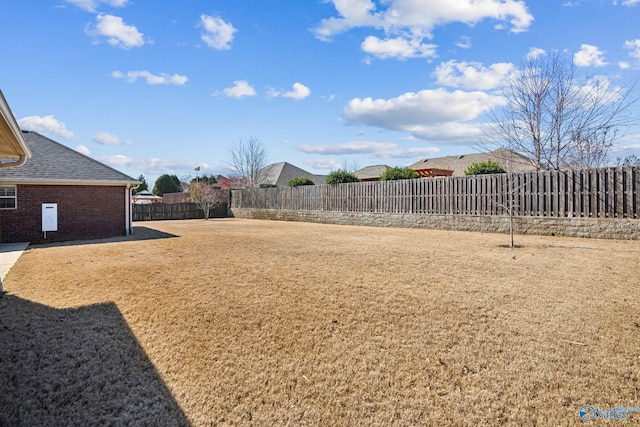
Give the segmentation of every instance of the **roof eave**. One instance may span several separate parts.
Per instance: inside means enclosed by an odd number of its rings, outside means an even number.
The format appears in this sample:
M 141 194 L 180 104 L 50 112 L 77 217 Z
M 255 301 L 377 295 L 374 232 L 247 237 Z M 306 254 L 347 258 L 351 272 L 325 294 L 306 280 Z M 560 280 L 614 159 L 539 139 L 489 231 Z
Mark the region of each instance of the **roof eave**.
M 118 180 L 86 180 L 64 179 L 48 179 L 26 178 L 0 178 L 0 185 L 5 184 L 18 184 L 41 185 L 73 185 L 96 186 L 126 186 L 128 185 L 132 187 L 138 186 L 142 183 L 138 181 Z
M 5 126 L 10 133 L 8 140 L 0 140 L 0 144 L 9 149 L 7 155 L 19 158 L 30 159 L 32 155 L 31 151 L 27 144 L 26 140 L 1 90 L 0 91 L 0 110 L 1 120 L 0 125 Z

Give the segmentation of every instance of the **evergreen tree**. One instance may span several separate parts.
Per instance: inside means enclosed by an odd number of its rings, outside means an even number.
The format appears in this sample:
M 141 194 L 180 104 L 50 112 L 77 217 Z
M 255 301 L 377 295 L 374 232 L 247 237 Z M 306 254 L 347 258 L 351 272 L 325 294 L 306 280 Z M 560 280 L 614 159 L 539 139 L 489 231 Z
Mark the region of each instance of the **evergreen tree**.
M 408 167 L 401 168 L 397 167 L 393 167 L 395 168 L 390 168 L 385 171 L 380 178 L 381 181 L 395 180 L 410 179 L 418 178 L 418 174 L 412 169 Z
M 182 191 L 181 185 L 180 181 L 176 175 L 172 175 L 164 174 L 159 177 L 155 182 L 153 192 L 156 195 L 161 196 L 168 193 L 178 193 Z
M 132 194 L 134 195 L 142 191 L 148 191 L 148 185 L 144 176 L 141 174 L 138 178 L 137 180 L 142 183 L 137 187 L 138 188 L 133 189 Z

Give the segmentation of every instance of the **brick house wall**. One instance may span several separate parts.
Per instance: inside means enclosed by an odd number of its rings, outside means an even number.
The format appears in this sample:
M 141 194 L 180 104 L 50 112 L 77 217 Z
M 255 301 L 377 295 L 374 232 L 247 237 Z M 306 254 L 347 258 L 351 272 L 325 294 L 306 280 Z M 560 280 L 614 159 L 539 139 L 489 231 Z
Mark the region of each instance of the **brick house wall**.
M 17 194 L 17 209 L 9 210 L 0 210 L 0 243 L 24 242 L 39 243 L 101 238 L 126 235 L 125 218 L 125 197 L 126 187 L 122 186 L 47 185 L 18 185 L 16 186 Z M 42 203 L 57 203 L 58 223 L 58 232 L 48 232 L 45 241 L 42 229 Z

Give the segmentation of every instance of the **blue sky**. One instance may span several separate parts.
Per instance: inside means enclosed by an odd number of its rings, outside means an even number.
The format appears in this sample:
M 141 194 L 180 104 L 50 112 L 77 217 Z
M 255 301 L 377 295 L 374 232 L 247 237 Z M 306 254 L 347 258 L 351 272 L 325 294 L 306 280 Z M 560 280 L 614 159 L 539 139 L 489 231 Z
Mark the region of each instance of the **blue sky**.
M 606 77 L 614 85 L 628 86 L 639 79 L 640 63 L 640 0 L 456 0 L 187 0 L 14 0 L 0 2 L 0 37 L 3 47 L 0 86 L 22 128 L 35 130 L 135 177 L 143 173 L 150 183 L 160 174 L 193 175 L 196 165 L 206 174 L 226 174 L 232 145 L 255 136 L 265 145 L 269 162 L 286 161 L 321 175 L 342 167 L 351 169 L 377 164 L 403 167 L 423 158 L 475 152 L 490 108 L 501 104 L 500 89 L 506 78 L 531 54 L 558 50 L 573 58 L 581 74 Z M 640 130 L 629 128 L 610 156 L 640 155 Z

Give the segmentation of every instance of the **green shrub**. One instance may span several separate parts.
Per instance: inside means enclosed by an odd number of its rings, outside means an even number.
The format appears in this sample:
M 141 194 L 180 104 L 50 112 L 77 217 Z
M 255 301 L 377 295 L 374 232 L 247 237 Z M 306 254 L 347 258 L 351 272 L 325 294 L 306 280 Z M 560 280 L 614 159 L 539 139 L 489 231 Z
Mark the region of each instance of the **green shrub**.
M 490 160 L 486 161 L 475 163 L 469 166 L 464 172 L 465 175 L 494 174 L 504 173 L 506 172 L 499 163 L 494 161 Z
M 306 177 L 294 177 L 288 182 L 288 186 L 293 187 L 303 186 L 308 185 L 314 185 L 314 183 L 310 178 Z
M 337 184 L 344 183 L 357 182 L 361 181 L 352 173 L 348 172 L 345 170 L 337 170 L 327 175 L 326 180 L 326 184 Z
M 401 167 L 388 168 L 381 176 L 380 179 L 382 181 L 394 180 L 411 179 L 418 178 L 418 175 L 416 171 L 408 167 L 400 168 Z
M 277 187 L 277 185 L 269 183 L 261 183 L 263 184 L 259 184 L 259 188 L 272 188 Z

